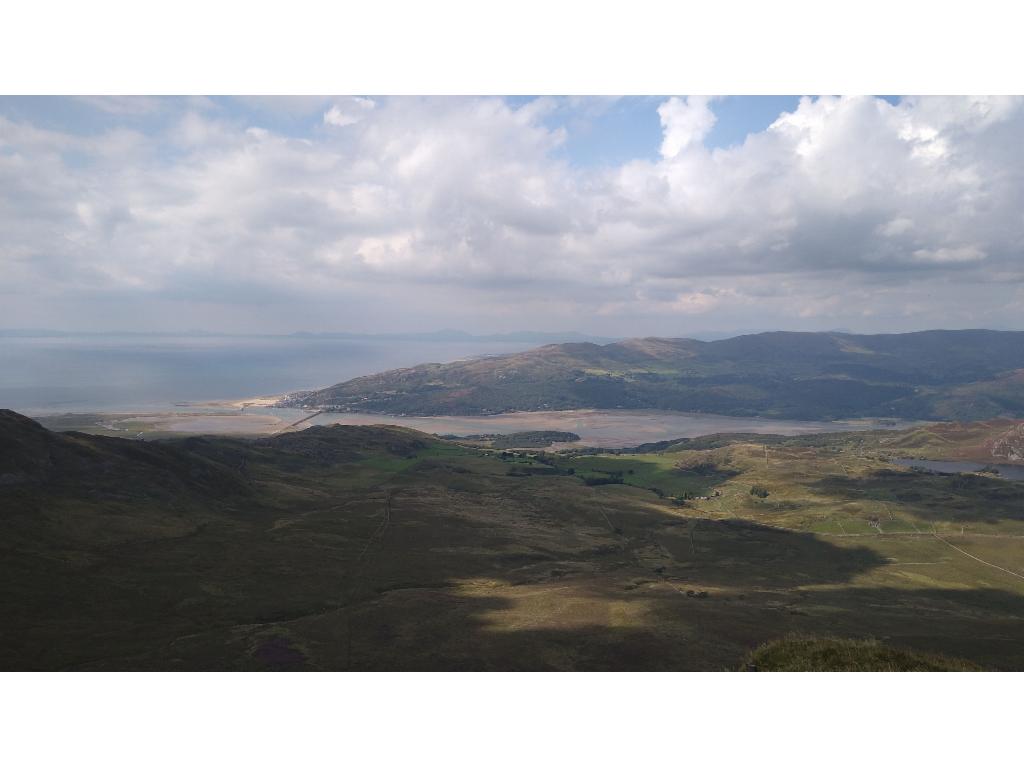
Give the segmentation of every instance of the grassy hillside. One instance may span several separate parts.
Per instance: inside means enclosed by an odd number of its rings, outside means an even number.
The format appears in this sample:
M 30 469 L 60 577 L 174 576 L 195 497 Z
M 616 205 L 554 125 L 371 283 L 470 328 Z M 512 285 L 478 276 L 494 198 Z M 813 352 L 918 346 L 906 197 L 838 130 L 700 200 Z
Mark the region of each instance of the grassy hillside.
M 968 661 L 930 653 L 891 647 L 876 640 L 854 640 L 838 638 L 793 636 L 767 643 L 750 654 L 743 669 L 751 671 L 843 671 L 866 672 L 875 671 L 892 672 L 915 671 L 981 671 L 980 667 Z
M 49 432 L 17 414 L 0 411 L 0 669 L 737 669 L 751 650 L 792 633 L 859 639 L 881 638 L 898 649 L 963 658 L 988 669 L 1024 669 L 1024 578 L 1020 577 L 1024 535 L 1024 485 L 983 475 L 924 475 L 886 463 L 887 444 L 911 434 L 868 433 L 786 438 L 717 435 L 651 452 L 592 455 L 467 447 L 396 427 L 318 427 L 261 440 L 198 438 L 153 443 Z
M 766 333 L 706 343 L 688 339 L 636 339 L 605 345 L 582 343 L 552 345 L 521 353 L 442 364 L 429 364 L 354 379 L 316 392 L 298 393 L 283 402 L 314 408 L 427 415 L 448 414 L 473 415 L 519 410 L 551 410 L 581 408 L 645 408 L 803 419 L 833 419 L 870 416 L 944 420 L 972 420 L 1024 415 L 1024 333 L 977 330 L 865 336 L 831 333 Z

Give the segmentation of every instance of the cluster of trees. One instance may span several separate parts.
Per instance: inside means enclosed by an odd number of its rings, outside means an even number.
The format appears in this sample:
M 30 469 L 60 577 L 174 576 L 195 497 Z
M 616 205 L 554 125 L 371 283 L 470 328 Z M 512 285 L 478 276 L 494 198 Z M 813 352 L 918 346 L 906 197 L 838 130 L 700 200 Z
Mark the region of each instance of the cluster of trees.
M 619 471 L 614 473 L 610 473 L 605 476 L 589 476 L 584 478 L 584 483 L 588 486 L 595 486 L 611 484 L 623 484 L 624 482 L 623 474 Z

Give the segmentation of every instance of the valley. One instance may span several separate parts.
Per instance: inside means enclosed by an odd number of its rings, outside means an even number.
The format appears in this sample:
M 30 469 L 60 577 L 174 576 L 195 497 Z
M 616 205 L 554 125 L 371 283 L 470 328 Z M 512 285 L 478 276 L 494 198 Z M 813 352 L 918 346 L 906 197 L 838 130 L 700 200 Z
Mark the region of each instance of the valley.
M 0 665 L 7 669 L 643 669 L 720 670 L 741 668 L 748 654 L 765 642 L 801 635 L 871 639 L 908 653 L 941 654 L 988 670 L 1024 667 L 1024 483 L 976 473 L 945 475 L 918 472 L 891 462 L 902 455 L 968 455 L 987 444 L 999 448 L 1017 423 L 789 436 L 711 435 L 623 449 L 580 447 L 560 451 L 482 447 L 393 426 L 318 426 L 265 438 L 189 437 L 148 442 L 52 431 L 7 410 L 0 420 L 3 627 L 0 631 Z

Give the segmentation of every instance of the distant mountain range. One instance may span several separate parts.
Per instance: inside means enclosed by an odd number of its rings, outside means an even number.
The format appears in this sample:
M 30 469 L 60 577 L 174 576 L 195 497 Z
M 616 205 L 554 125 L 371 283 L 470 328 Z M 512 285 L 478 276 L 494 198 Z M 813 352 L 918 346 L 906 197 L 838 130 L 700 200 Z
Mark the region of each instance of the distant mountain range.
M 565 332 L 540 332 L 526 331 L 478 335 L 459 330 L 445 329 L 440 331 L 372 334 L 336 332 L 315 333 L 309 332 L 299 332 L 288 335 L 292 337 L 314 338 L 363 339 L 397 340 L 407 341 L 481 341 L 520 342 L 544 344 L 574 342 L 607 343 L 617 340 L 611 337 L 594 336 L 573 331 Z
M 777 332 L 756 334 L 706 342 L 692 339 L 642 338 L 603 344 L 584 342 L 552 344 L 528 351 L 443 364 L 427 364 L 353 379 L 318 391 L 297 393 L 283 400 L 282 404 L 313 408 L 416 415 L 476 415 L 514 411 L 595 408 L 662 409 L 730 415 L 823 420 L 863 417 L 946 420 L 966 420 L 1024 416 L 1024 332 L 978 330 L 938 331 L 876 335 Z

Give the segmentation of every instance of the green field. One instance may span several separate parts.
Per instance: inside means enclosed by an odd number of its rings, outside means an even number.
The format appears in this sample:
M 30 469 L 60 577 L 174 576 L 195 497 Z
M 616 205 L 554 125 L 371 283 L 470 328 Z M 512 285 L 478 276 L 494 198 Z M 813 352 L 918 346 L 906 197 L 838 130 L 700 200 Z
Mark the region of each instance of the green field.
M 631 486 L 650 490 L 658 495 L 675 497 L 686 494 L 691 496 L 708 495 L 727 476 L 722 471 L 711 468 L 701 472 L 689 471 L 680 471 L 675 467 L 679 460 L 677 456 L 656 454 L 636 455 L 580 456 L 558 461 L 558 467 L 575 469 L 575 473 L 582 478 L 621 475 L 624 483 Z

